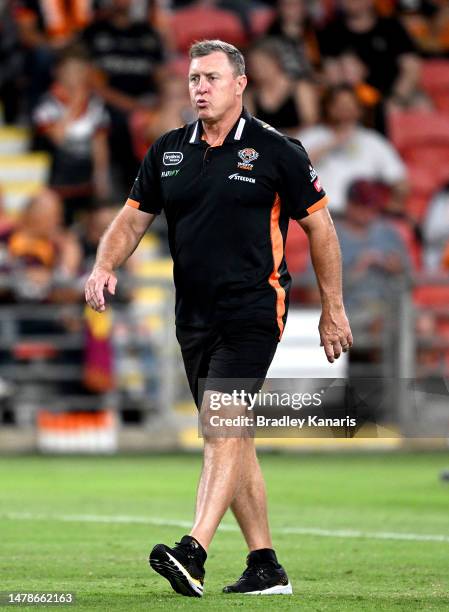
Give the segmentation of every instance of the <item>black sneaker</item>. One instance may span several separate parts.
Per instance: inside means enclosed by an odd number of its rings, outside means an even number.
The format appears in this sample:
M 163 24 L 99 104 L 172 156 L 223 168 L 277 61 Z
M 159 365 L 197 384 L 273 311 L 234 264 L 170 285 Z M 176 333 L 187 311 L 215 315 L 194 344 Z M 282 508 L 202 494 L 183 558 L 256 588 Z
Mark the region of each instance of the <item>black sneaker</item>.
M 231 585 L 224 587 L 223 593 L 235 593 L 255 595 L 277 595 L 292 594 L 292 588 L 287 575 L 283 567 L 278 563 L 273 551 L 273 560 L 261 560 L 257 550 L 248 555 L 247 560 L 247 567 L 238 581 Z
M 160 543 L 154 547 L 149 557 L 150 566 L 157 572 L 169 581 L 174 591 L 185 596 L 198 597 L 202 597 L 205 572 L 204 565 L 207 555 L 205 551 L 195 539 L 186 535 L 172 548 Z

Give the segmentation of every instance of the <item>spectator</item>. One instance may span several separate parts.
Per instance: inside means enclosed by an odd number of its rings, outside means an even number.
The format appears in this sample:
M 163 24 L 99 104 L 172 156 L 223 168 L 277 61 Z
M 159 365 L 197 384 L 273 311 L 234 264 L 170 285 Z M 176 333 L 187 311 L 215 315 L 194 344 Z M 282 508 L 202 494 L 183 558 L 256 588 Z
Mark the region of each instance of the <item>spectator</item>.
M 89 80 L 90 70 L 87 58 L 82 52 L 69 51 L 62 55 L 57 67 L 55 83 L 36 109 L 34 115 L 34 122 L 37 129 L 39 144 L 50 150 L 53 157 L 50 184 L 64 199 L 66 224 L 70 224 L 78 212 L 89 207 L 93 196 L 104 198 L 109 194 L 109 161 L 107 140 L 108 117 L 101 99 L 91 94 Z
M 449 50 L 449 8 L 447 2 L 439 0 L 399 0 L 398 7 L 402 22 L 422 55 L 429 57 L 447 57 Z
M 300 127 L 311 125 L 318 120 L 318 104 L 314 85 L 309 79 L 294 79 L 287 73 L 284 63 L 284 53 L 285 47 L 278 40 L 266 38 L 259 41 L 251 48 L 248 54 L 249 74 L 251 85 L 246 97 L 246 103 L 253 114 L 259 119 L 286 133 L 296 133 Z
M 147 22 L 133 22 L 130 13 L 131 0 L 112 0 L 111 11 L 107 17 L 92 24 L 84 33 L 84 38 L 98 72 L 97 89 L 107 104 L 111 117 L 110 148 L 115 178 L 119 178 L 119 183 L 114 186 L 114 193 L 125 196 L 136 175 L 139 163 L 134 154 L 128 122 L 129 113 L 155 102 L 157 91 L 157 82 L 164 56 L 161 39 L 157 32 Z
M 71 288 L 65 291 L 57 291 L 54 286 L 55 281 L 70 281 L 75 279 L 80 265 L 80 252 L 78 242 L 72 233 L 63 227 L 63 213 L 61 201 L 57 193 L 45 188 L 33 198 L 25 209 L 16 229 L 12 232 L 7 244 L 11 259 L 11 277 L 14 282 L 14 294 L 17 301 L 30 301 L 34 302 L 78 300 L 78 293 Z
M 423 223 L 424 253 L 424 264 L 426 271 L 433 273 L 441 271 L 445 266 L 446 259 L 445 252 L 445 248 L 449 240 L 449 184 L 433 196 L 429 204 Z
M 80 224 L 75 228 L 78 236 L 82 254 L 82 274 L 87 273 L 91 269 L 95 259 L 96 253 L 100 239 L 117 214 L 119 206 L 106 203 L 102 203 L 93 207 L 89 212 L 82 220 Z
M 337 213 L 344 212 L 348 186 L 356 179 L 374 179 L 382 181 L 392 187 L 390 200 L 385 207 L 392 212 L 401 211 L 407 191 L 406 170 L 399 156 L 390 143 L 381 135 L 374 130 L 363 127 L 360 123 L 362 112 L 361 106 L 353 89 L 345 84 L 330 89 L 324 99 L 324 111 L 325 123 L 310 128 L 301 132 L 299 136 L 309 155 L 326 189 L 330 199 L 330 209 Z
M 186 78 L 171 71 L 161 85 L 161 91 L 159 101 L 155 108 L 147 111 L 138 111 L 133 115 L 131 123 L 135 153 L 139 159 L 143 158 L 151 144 L 164 133 L 195 120 L 196 116 L 192 108 L 186 83 Z
M 3 1 L 0 4 L 0 102 L 3 108 L 0 111 L 0 124 L 2 111 L 4 120 L 7 124 L 16 122 L 19 118 L 20 110 L 19 79 L 21 75 L 23 58 L 19 45 L 17 27 L 13 18 L 10 3 Z
M 374 317 L 381 314 L 383 305 L 389 298 L 391 287 L 391 281 L 409 273 L 410 265 L 406 249 L 396 230 L 384 219 L 379 217 L 379 202 L 375 186 L 368 181 L 355 181 L 349 186 L 346 212 L 343 218 L 337 222 L 337 232 L 340 239 L 343 267 L 345 271 L 344 280 L 345 303 L 351 315 L 371 322 Z
M 411 39 L 403 27 L 397 19 L 379 17 L 376 12 L 373 0 L 342 0 L 342 14 L 330 22 L 319 35 L 320 45 L 326 79 L 332 85 L 349 81 L 354 85 L 358 85 L 361 93 L 369 104 L 375 105 L 378 100 L 384 102 L 388 99 L 401 106 L 411 106 L 416 102 L 420 70 L 420 62 Z M 377 104 L 376 128 L 384 132 L 384 107 Z
M 279 39 L 286 45 L 287 53 L 287 70 L 294 76 L 298 78 L 310 73 L 312 65 L 317 70 L 320 65 L 320 53 L 317 36 L 304 0 L 278 0 L 277 7 L 277 16 L 267 31 L 267 36 Z
M 22 46 L 25 51 L 25 65 L 27 112 L 31 113 L 50 84 L 52 79 L 52 72 L 57 56 L 57 52 L 73 42 L 79 32 L 85 28 L 93 17 L 94 0 L 78 1 L 80 0 L 67 0 L 63 2 L 56 2 L 52 0 L 14 0 L 16 21 Z

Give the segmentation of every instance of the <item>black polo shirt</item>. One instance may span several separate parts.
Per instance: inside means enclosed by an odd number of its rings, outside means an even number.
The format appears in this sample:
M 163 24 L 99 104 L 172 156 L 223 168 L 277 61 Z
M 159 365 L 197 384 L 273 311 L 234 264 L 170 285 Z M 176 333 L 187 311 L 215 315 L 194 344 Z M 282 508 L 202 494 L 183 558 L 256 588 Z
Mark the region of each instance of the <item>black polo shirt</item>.
M 244 111 L 220 146 L 210 146 L 202 138 L 202 122 L 198 121 L 167 133 L 155 142 L 146 154 L 127 203 L 145 212 L 157 214 L 164 210 L 168 222 L 169 244 L 174 263 L 174 278 L 176 289 L 176 321 L 178 325 L 206 327 L 224 319 L 239 319 L 272 318 L 277 320 L 281 335 L 285 323 L 291 279 L 285 262 L 284 251 L 289 218 L 301 219 L 326 205 L 327 197 L 304 149 L 300 143 L 281 134 Z

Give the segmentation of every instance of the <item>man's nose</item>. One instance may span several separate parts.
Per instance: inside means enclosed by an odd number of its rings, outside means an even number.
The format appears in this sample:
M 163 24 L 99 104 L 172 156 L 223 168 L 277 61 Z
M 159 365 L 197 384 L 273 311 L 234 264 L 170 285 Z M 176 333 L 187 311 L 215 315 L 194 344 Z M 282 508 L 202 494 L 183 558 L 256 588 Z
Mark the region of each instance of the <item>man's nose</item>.
M 201 93 L 205 93 L 208 89 L 208 82 L 206 77 L 200 77 L 199 81 L 197 85 L 197 92 L 201 94 Z

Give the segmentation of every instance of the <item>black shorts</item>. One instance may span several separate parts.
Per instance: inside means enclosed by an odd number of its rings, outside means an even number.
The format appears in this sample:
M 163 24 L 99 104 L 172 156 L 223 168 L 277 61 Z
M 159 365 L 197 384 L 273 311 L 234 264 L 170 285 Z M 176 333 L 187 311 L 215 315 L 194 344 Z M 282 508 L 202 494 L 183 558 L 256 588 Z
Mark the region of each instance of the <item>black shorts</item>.
M 235 390 L 239 392 L 253 393 L 259 391 L 263 383 L 279 342 L 279 328 L 276 321 L 268 320 L 227 320 L 214 325 L 211 329 L 201 329 L 185 326 L 177 326 L 176 335 L 179 343 L 190 388 L 197 407 L 201 406 L 204 390 L 210 390 L 231 393 Z

